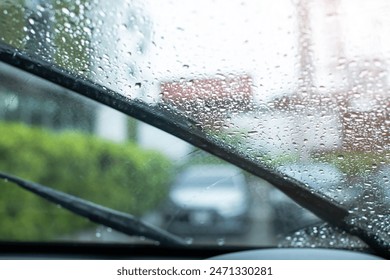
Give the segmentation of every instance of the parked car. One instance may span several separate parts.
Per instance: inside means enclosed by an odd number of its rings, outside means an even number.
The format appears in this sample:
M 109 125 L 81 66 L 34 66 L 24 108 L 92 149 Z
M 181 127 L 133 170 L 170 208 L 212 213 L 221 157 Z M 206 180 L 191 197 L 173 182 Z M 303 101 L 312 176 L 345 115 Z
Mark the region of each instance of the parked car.
M 226 165 L 207 165 L 197 165 L 189 167 L 179 174 L 169 193 L 168 200 L 164 213 L 165 227 L 170 231 L 182 234 L 186 234 L 193 237 L 199 234 L 213 235 L 230 234 L 241 234 L 246 232 L 250 226 L 249 213 L 251 204 L 248 186 L 242 171 L 232 166 Z

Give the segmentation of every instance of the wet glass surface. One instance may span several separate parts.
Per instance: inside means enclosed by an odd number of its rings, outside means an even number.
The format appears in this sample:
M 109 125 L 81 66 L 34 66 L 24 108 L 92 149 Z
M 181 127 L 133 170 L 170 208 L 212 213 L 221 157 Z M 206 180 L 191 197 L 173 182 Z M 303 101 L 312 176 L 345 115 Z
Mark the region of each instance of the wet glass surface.
M 87 78 L 124 96 L 156 105 L 191 119 L 208 137 L 218 139 L 251 159 L 303 182 L 340 204 L 358 217 L 348 223 L 358 223 L 373 232 L 388 234 L 389 194 L 388 174 L 390 161 L 389 108 L 390 101 L 388 70 L 390 47 L 386 34 L 390 33 L 388 14 L 390 6 L 386 1 L 281 1 L 135 1 L 58 1 L 0 1 L 0 41 L 33 56 L 54 64 L 77 76 Z M 161 165 L 164 187 L 151 197 L 137 189 L 127 190 L 130 201 L 139 195 L 156 208 L 147 215 L 148 210 L 128 207 L 122 198 L 125 211 L 138 212 L 167 230 L 174 221 L 212 224 L 222 216 L 209 206 L 194 210 L 195 214 L 185 207 L 163 202 L 168 198 L 176 177 L 194 165 L 212 165 L 219 161 L 177 140 L 95 104 L 81 101 L 65 90 L 42 85 L 16 73 L 7 74 L 8 69 L 3 69 L 0 90 L 0 118 L 5 125 L 11 122 L 21 122 L 31 126 L 39 126 L 57 133 L 68 130 L 101 136 L 116 143 L 131 141 L 137 146 L 158 149 L 166 159 Z M 231 197 L 245 197 L 247 191 L 254 201 L 242 202 L 248 208 L 242 221 L 248 225 L 248 238 L 225 236 L 229 228 L 237 228 L 233 218 L 226 219 L 233 224 L 221 226 L 223 232 L 209 238 L 201 234 L 183 234 L 190 242 L 237 243 L 247 240 L 251 244 L 275 244 L 279 241 L 272 236 L 281 235 L 321 221 L 317 217 L 302 208 L 264 181 L 241 171 L 246 191 Z M 115 159 L 103 153 L 98 160 L 99 167 L 109 168 Z M 117 175 L 113 184 L 123 186 L 127 176 Z M 213 191 L 213 181 L 201 192 L 205 197 Z M 134 159 L 134 166 L 147 169 L 138 159 Z M 252 238 L 251 232 L 264 233 L 261 238 Z M 213 193 L 208 196 L 230 197 L 227 190 L 223 195 Z M 12 216 L 15 210 L 4 206 L 5 212 Z M 151 175 L 150 188 L 157 188 Z M 195 202 L 197 194 L 191 194 Z M 27 153 L 26 158 L 35 157 Z

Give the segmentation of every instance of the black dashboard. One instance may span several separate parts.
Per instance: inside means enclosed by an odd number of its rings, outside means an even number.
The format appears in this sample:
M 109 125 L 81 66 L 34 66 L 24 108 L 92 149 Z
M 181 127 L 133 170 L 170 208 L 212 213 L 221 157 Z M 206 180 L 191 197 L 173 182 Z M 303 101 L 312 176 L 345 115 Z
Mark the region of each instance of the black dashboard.
M 203 259 L 220 260 L 379 260 L 383 258 L 366 252 L 336 249 L 314 248 L 253 248 L 231 247 L 214 247 L 190 246 L 185 248 L 181 247 L 172 247 L 149 245 L 107 244 L 95 243 L 71 243 L 61 242 L 51 243 L 47 242 L 43 243 L 37 242 L 0 242 L 0 259 L 19 259 L 23 260 L 36 259 L 55 259 L 60 260 L 65 259 L 123 259 L 146 260 L 171 260 L 175 259 L 184 260 L 199 260 Z

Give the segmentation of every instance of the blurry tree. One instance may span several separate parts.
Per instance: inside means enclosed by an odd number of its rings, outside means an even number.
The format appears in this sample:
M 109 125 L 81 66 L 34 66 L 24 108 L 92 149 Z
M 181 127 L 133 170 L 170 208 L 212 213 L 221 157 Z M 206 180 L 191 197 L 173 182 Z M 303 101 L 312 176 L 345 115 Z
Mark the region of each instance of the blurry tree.
M 140 77 L 140 72 L 137 66 L 137 60 L 145 54 L 151 41 L 152 28 L 150 20 L 146 15 L 143 6 L 137 1 L 114 1 L 66 0 L 62 1 L 48 0 L 0 0 L 0 41 L 59 66 L 76 75 L 84 76 L 109 87 L 117 84 L 116 75 L 118 71 L 131 84 Z M 137 128 L 135 123 L 128 123 L 130 139 L 136 139 Z M 104 69 L 101 73 L 97 69 Z M 120 69 L 118 65 L 124 65 Z

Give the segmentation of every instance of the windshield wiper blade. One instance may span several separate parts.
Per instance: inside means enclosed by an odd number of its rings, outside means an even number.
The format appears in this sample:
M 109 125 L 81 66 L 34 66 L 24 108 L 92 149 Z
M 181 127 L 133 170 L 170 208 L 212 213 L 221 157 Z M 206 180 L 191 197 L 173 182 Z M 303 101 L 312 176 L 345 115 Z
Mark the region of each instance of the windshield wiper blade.
M 101 85 L 97 84 L 86 78 L 75 75 L 53 64 L 36 57 L 33 57 L 14 48 L 0 43 L 0 60 L 6 63 L 61 86 L 83 96 L 87 97 L 117 110 L 125 114 L 169 133 L 191 144 L 231 163 L 254 175 L 264 179 L 279 189 L 296 202 L 330 224 L 357 236 L 382 256 L 390 257 L 390 251 L 388 247 L 382 245 L 387 243 L 363 226 L 349 223 L 349 219 L 354 217 L 343 207 L 333 200 L 320 194 L 314 190 L 308 189 L 305 184 L 272 169 L 258 161 L 243 154 L 238 150 L 207 135 L 190 119 L 163 106 L 154 106 L 140 100 L 131 99 Z
M 172 246 L 186 246 L 187 244 L 183 239 L 152 225 L 150 225 L 142 221 L 131 215 L 108 208 L 102 206 L 91 202 L 48 187 L 34 182 L 31 182 L 15 176 L 0 172 L 0 178 L 13 183 L 51 202 L 59 205 L 80 216 L 87 218 L 92 221 L 101 224 L 128 235 L 133 235 L 142 236 L 151 240 L 156 241 L 161 245 Z

